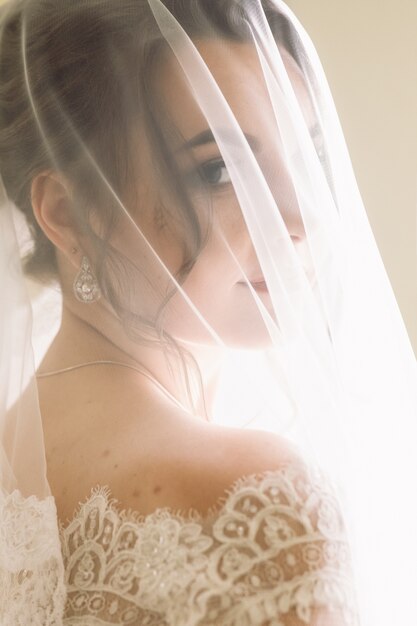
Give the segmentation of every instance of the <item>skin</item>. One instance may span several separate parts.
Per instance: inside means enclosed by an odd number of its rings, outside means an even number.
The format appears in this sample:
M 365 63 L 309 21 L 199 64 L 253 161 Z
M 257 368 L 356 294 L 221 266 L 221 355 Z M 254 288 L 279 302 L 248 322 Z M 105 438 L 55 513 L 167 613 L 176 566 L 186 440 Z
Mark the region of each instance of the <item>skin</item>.
M 92 483 L 108 484 L 124 504 L 148 513 L 160 502 L 180 508 L 192 504 L 203 509 L 213 504 L 221 490 L 250 467 L 259 472 L 292 454 L 285 442 L 268 434 L 249 435 L 206 423 L 201 397 L 197 417 L 173 404 L 151 381 L 136 372 L 115 367 L 91 367 L 38 381 L 48 457 L 48 476 L 62 519 L 68 516 Z M 157 349 L 145 347 L 129 340 L 105 299 L 87 306 L 74 300 L 71 287 L 83 254 L 91 255 L 89 243 L 82 237 L 72 219 L 70 210 L 71 186 L 61 174 L 49 171 L 38 175 L 32 184 L 32 203 L 38 223 L 56 247 L 60 278 L 64 295 L 62 325 L 40 368 L 40 373 L 98 359 L 109 359 L 133 364 L 142 363 L 181 403 L 184 392 L 168 371 L 163 355 Z M 243 283 L 242 268 L 250 280 L 263 275 L 226 168 L 219 163 L 215 172 L 219 182 L 209 187 L 193 183 L 191 191 L 197 211 L 205 212 L 209 199 L 213 210 L 213 233 L 182 287 L 226 346 L 256 348 L 268 345 L 269 339 L 249 287 Z M 254 155 L 263 170 L 293 243 L 305 263 L 305 234 L 294 191 L 280 151 L 280 138 L 255 51 L 249 45 L 226 42 L 227 54 L 219 54 L 219 42 L 197 41 L 197 46 L 244 132 L 255 139 Z M 183 146 L 208 129 L 207 122 L 194 101 L 175 61 L 165 58 L 155 86 L 163 101 L 169 103 L 170 116 L 181 140 L 172 144 L 181 173 L 187 176 L 191 168 L 222 160 L 216 143 L 210 140 L 185 150 Z M 141 175 L 135 192 L 140 204 L 132 219 L 172 273 L 181 265 L 181 248 L 169 228 L 159 228 L 153 218 L 159 188 L 145 134 L 139 130 L 137 159 Z M 197 358 L 203 377 L 208 413 L 223 352 L 180 295 L 176 295 L 168 305 L 164 327 Z M 130 218 L 121 218 L 110 242 L 143 268 L 158 292 L 167 286 L 166 275 L 143 244 Z M 294 86 L 304 100 L 307 122 L 313 122 L 306 90 L 296 63 L 283 53 Z M 211 475 L 212 489 L 200 494 L 197 467 Z M 148 487 L 131 490 L 139 472 Z M 272 311 L 268 292 L 258 294 L 268 311 Z M 158 304 L 150 296 L 145 303 L 151 309 Z M 234 260 L 224 244 L 223 235 L 234 253 Z M 190 484 L 190 475 L 198 478 Z
M 169 103 L 170 123 L 176 128 L 178 137 L 172 141 L 171 148 L 177 159 L 179 170 L 186 180 L 196 167 L 209 169 L 208 174 L 218 176 L 219 183 L 205 186 L 196 180 L 188 185 L 195 209 L 203 217 L 211 205 L 211 236 L 182 287 L 219 339 L 227 345 L 242 348 L 258 348 L 269 345 L 270 339 L 250 289 L 241 283 L 245 274 L 250 281 L 262 277 L 262 271 L 254 248 L 229 174 L 214 138 L 195 141 L 209 130 L 206 119 L 196 102 L 177 62 L 170 56 L 163 61 L 156 83 L 157 94 L 162 102 Z M 284 161 L 281 140 L 258 58 L 254 49 L 247 44 L 223 43 L 224 51 L 220 43 L 207 40 L 194 42 L 224 95 L 239 125 L 247 136 L 273 196 L 279 207 L 285 226 L 304 264 L 306 264 L 306 245 L 304 228 L 292 183 Z M 202 346 L 211 346 L 216 342 L 179 293 L 169 304 L 164 326 L 178 340 L 194 347 L 197 359 Z M 180 267 L 181 250 L 168 229 L 160 231 L 151 217 L 137 218 L 141 230 L 172 273 Z M 158 187 L 148 150 L 144 150 L 146 138 L 140 137 L 138 156 L 143 180 L 147 181 L 146 189 L 141 190 L 138 197 L 148 196 L 147 206 L 155 206 L 157 199 L 151 194 Z M 308 96 L 299 71 L 294 61 L 284 52 L 288 68 L 306 106 L 308 121 L 312 126 L 314 118 L 308 107 Z M 131 237 L 131 257 L 137 248 L 137 233 L 128 225 L 120 240 L 120 248 Z M 153 275 L 163 283 L 164 277 L 149 257 L 145 262 Z M 258 292 L 259 296 L 269 312 L 273 315 L 269 294 Z M 162 197 L 162 202 L 172 206 L 175 200 Z M 224 237 L 236 258 L 224 244 Z M 191 143 L 197 144 L 187 149 L 183 148 Z
M 226 490 L 241 476 L 277 469 L 286 463 L 299 464 L 300 458 L 289 442 L 268 432 L 221 427 L 204 421 L 202 409 L 197 418 L 177 406 L 148 379 L 131 370 L 115 367 L 89 367 L 38 381 L 47 455 L 48 477 L 61 522 L 71 519 L 79 502 L 88 496 L 93 484 L 107 485 L 118 500 L 118 507 L 136 510 L 145 516 L 164 506 L 186 514 L 191 508 L 203 514 L 211 507 L 219 507 Z M 89 307 L 77 302 L 70 291 L 83 254 L 90 255 L 89 242 L 83 239 L 72 221 L 70 207 L 71 185 L 57 172 L 44 172 L 32 182 L 32 201 L 37 220 L 56 248 L 64 299 L 62 325 L 39 370 L 47 371 L 96 359 L 111 359 L 134 364 L 141 361 L 179 399 L 182 390 L 173 383 L 160 352 L 129 341 L 104 298 Z M 213 233 L 184 284 L 184 290 L 225 344 L 248 348 L 268 345 L 268 338 L 248 286 L 242 283 L 242 268 L 249 279 L 260 277 L 261 270 L 226 169 L 220 165 L 216 184 L 209 190 L 213 213 Z M 303 264 L 306 264 L 304 229 L 292 185 L 279 151 L 280 140 L 253 49 L 241 44 L 228 44 L 227 55 L 218 55 L 218 44 L 196 42 L 243 130 L 258 141 L 254 152 L 280 208 L 284 223 Z M 146 139 L 139 131 L 138 161 L 143 175 L 137 191 L 141 209 L 132 218 L 172 273 L 181 264 L 181 251 L 170 229 L 156 227 L 153 215 L 158 189 Z M 181 298 L 175 295 L 166 314 L 166 328 L 197 357 L 208 398 L 214 388 L 222 352 Z M 207 124 L 192 99 L 173 62 L 166 59 L 158 78 L 161 97 L 170 104 L 172 120 L 185 142 L 207 130 Z M 110 243 L 124 251 L 137 265 L 144 267 L 154 286 L 163 291 L 167 276 L 140 245 L 131 221 L 121 219 Z M 173 145 L 182 172 L 197 164 L 217 162 L 221 155 L 214 141 L 192 147 L 192 157 L 179 146 Z M 303 81 L 296 65 L 286 56 L 286 65 L 295 87 L 305 101 L 306 122 L 313 122 Z M 341 613 L 313 609 L 309 626 L 345 624 Z M 194 205 L 203 212 L 207 205 L 207 186 L 194 188 Z M 280 619 L 285 626 L 301 626 L 302 622 L 292 610 Z M 226 238 L 238 262 L 227 251 L 220 233 Z M 260 297 L 268 310 L 272 310 L 267 292 Z M 155 303 L 149 295 L 145 304 L 152 309 Z

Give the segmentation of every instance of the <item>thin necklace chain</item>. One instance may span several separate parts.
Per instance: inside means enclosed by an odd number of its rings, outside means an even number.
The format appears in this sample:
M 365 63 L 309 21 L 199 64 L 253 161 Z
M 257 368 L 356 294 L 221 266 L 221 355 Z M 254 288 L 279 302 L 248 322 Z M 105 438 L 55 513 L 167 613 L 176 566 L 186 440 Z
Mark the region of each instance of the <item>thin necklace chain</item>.
M 140 373 L 153 382 L 160 390 L 183 410 L 189 411 L 166 389 L 164 387 L 157 379 L 153 378 L 150 374 L 138 367 L 133 365 L 111 360 L 96 360 L 75 365 L 45 373 L 37 374 L 36 378 L 44 378 L 71 371 L 81 368 L 93 365 L 116 365 L 134 370 Z

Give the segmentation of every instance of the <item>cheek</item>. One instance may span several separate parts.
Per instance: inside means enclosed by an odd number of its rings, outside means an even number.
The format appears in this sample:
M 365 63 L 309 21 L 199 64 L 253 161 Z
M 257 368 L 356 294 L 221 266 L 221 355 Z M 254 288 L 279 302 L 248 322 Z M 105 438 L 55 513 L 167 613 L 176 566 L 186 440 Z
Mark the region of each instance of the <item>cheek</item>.
M 206 245 L 200 253 L 195 264 L 183 283 L 183 287 L 187 294 L 194 302 L 197 306 L 201 305 L 206 311 L 217 309 L 222 298 L 228 297 L 228 294 L 236 281 L 237 270 L 235 264 L 222 240 L 217 235 L 213 233 Z
M 176 293 L 167 306 L 166 313 L 164 317 L 167 331 L 178 337 L 211 342 L 210 333 L 206 328 L 207 324 L 218 332 L 233 307 L 234 290 L 238 277 L 236 266 L 222 242 L 217 239 L 210 238 L 193 267 L 182 284 L 182 288 L 192 304 L 195 310 L 188 304 L 186 298 L 180 293 Z
M 252 255 L 253 248 L 243 214 L 234 190 L 230 184 L 224 189 L 212 194 L 210 199 L 211 217 L 212 256 L 218 258 L 225 268 L 233 264 L 238 271 L 237 263 L 233 259 L 234 255 L 239 263 L 244 264 L 245 259 Z
M 207 324 L 224 339 L 230 334 L 230 330 L 245 317 L 247 296 L 242 302 L 242 291 L 235 285 L 243 277 L 239 264 L 247 271 L 249 261 L 253 260 L 253 249 L 239 205 L 233 192 L 226 190 L 209 198 L 211 210 L 207 213 L 207 202 L 195 199 L 193 203 L 201 223 L 203 216 L 208 216 L 210 227 L 208 240 L 200 252 L 190 272 L 182 280 L 178 278 L 185 293 L 176 293 L 166 304 L 163 317 L 165 330 L 175 337 L 212 343 L 214 338 L 206 328 Z M 112 244 L 137 267 L 129 288 L 136 293 L 130 304 L 136 311 L 152 319 L 167 295 L 175 287 L 172 279 L 181 267 L 188 249 L 191 258 L 195 236 L 192 232 L 182 233 L 174 229 L 175 225 L 155 218 L 157 209 L 152 212 L 142 212 L 139 218 L 135 216 L 137 228 L 129 220 L 113 235 Z
M 187 299 L 180 292 L 174 295 L 165 308 L 164 325 L 165 330 L 176 339 L 199 344 L 212 345 L 216 342 L 216 337 L 220 338 L 221 342 L 234 347 L 258 347 L 262 345 L 269 345 L 269 337 L 254 299 L 247 288 L 237 284 L 242 278 L 241 270 L 220 237 L 213 236 L 200 254 L 194 266 L 182 284 Z M 246 229 L 235 228 L 229 232 L 229 244 L 244 269 L 248 270 L 247 263 L 249 258 L 243 250 L 248 247 L 246 241 Z M 186 302 L 188 297 L 194 307 Z

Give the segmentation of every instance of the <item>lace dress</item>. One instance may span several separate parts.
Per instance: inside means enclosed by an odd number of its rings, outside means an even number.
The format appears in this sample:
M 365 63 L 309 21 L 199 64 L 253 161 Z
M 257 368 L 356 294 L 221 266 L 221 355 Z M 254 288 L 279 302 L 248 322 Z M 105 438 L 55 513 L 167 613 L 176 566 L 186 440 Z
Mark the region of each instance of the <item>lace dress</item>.
M 54 541 L 53 525 L 39 533 L 35 522 L 44 512 L 36 510 L 37 501 L 33 498 L 30 513 L 21 506 L 20 515 L 25 522 L 19 530 L 19 498 L 9 502 L 9 520 L 4 506 L 2 523 L 14 523 L 20 535 L 16 536 L 15 555 L 20 544 L 38 556 L 32 567 L 19 572 L 18 558 L 14 564 L 15 573 L 4 577 L 1 594 L 7 595 L 6 584 L 13 595 L 14 615 L 8 614 L 1 624 L 20 625 L 111 626 L 115 625 L 150 626 L 297 626 L 305 624 L 341 626 L 356 624 L 349 552 L 342 521 L 333 491 L 316 470 L 301 471 L 291 465 L 279 469 L 245 476 L 234 483 L 217 504 L 204 516 L 193 510 L 184 515 L 164 507 L 145 517 L 131 511 L 119 511 L 106 487 L 95 488 L 68 525 L 59 527 L 59 549 Z

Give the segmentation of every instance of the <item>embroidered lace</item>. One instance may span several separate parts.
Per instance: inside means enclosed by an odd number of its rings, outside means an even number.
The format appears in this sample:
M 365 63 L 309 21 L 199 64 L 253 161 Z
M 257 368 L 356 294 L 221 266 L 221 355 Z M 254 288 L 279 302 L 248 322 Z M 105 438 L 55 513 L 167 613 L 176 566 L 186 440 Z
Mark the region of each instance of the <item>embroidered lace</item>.
M 64 625 L 98 624 L 103 625 L 127 624 L 185 626 L 255 626 L 285 626 L 289 624 L 325 624 L 312 619 L 319 609 L 337 617 L 332 623 L 338 626 L 355 623 L 354 595 L 351 587 L 350 560 L 343 524 L 334 494 L 317 472 L 300 473 L 299 469 L 288 466 L 282 469 L 246 476 L 238 480 L 215 507 L 203 516 L 193 509 L 184 514 L 164 507 L 145 517 L 131 511 L 118 511 L 107 488 L 95 488 L 66 527 L 61 524 L 60 533 L 65 566 L 67 594 Z
M 61 551 L 58 532 L 56 508 L 52 496 L 42 501 L 33 496 L 25 498 L 16 490 L 5 498 L 0 494 L 0 623 L 4 626 L 59 626 L 62 622 L 62 613 L 66 595 Z

